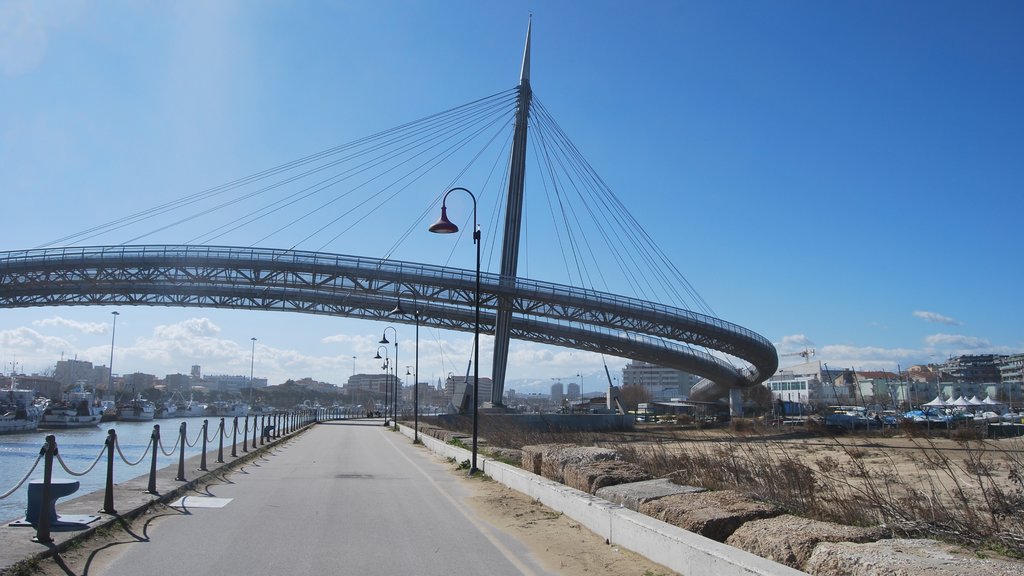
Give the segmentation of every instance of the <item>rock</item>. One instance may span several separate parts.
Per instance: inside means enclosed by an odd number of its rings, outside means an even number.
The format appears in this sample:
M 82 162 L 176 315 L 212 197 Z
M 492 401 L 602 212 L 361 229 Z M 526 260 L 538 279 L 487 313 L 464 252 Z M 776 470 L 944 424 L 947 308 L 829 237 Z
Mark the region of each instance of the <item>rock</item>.
M 502 462 L 510 463 L 521 462 L 522 460 L 522 450 L 509 448 L 494 447 L 488 449 L 488 455 L 493 458 Z
M 813 520 L 790 515 L 782 515 L 777 517 L 755 520 L 744 523 L 726 540 L 727 544 L 792 567 L 802 569 L 817 545 L 822 542 L 873 542 L 885 537 L 886 533 L 882 528 L 863 528 Z
M 636 464 L 619 460 L 601 460 L 566 465 L 563 472 L 565 485 L 576 489 L 593 494 L 599 489 L 607 486 L 648 480 L 652 477 Z
M 689 486 L 682 486 L 667 479 L 655 479 L 644 481 L 605 486 L 596 490 L 595 495 L 606 500 L 622 505 L 634 511 L 639 511 L 642 504 L 663 497 L 676 494 L 690 494 L 708 491 L 704 488 Z
M 552 480 L 565 483 L 564 470 L 567 465 L 576 465 L 586 462 L 616 460 L 622 458 L 615 450 L 593 447 L 584 447 L 570 445 L 554 449 L 544 454 L 541 466 L 541 475 Z
M 803 571 L 820 576 L 916 576 L 924 574 L 931 576 L 961 576 L 967 574 L 991 576 L 1016 576 L 1022 573 L 1022 564 L 1004 560 L 984 559 L 951 545 L 924 539 L 892 539 L 869 543 L 822 543 L 816 546 Z
M 724 490 L 692 494 L 681 494 L 666 496 L 648 502 L 640 506 L 640 512 L 647 515 L 718 541 L 723 542 L 742 524 L 749 521 L 779 515 L 782 511 L 775 506 L 753 500 L 736 491 Z
M 530 445 L 522 447 L 522 467 L 529 471 L 540 476 L 544 453 L 548 452 L 556 447 L 572 446 L 565 444 L 540 444 L 538 445 Z
M 622 457 L 614 450 L 594 447 L 583 447 L 572 444 L 540 444 L 542 445 L 524 446 L 522 460 L 524 468 L 552 480 L 559 482 L 564 482 L 563 470 L 567 464 L 577 464 L 590 461 L 618 460 Z

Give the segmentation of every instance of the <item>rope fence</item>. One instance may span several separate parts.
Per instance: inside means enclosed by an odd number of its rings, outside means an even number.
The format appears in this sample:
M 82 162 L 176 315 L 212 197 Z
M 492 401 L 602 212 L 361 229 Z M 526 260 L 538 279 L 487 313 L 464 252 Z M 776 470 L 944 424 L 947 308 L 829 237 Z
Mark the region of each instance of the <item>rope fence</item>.
M 224 463 L 224 443 L 231 441 L 231 458 L 239 458 L 235 448 L 241 432 L 242 452 L 247 452 L 251 432 L 251 449 L 257 449 L 257 435 L 261 430 L 260 445 L 270 444 L 277 439 L 284 438 L 309 426 L 320 422 L 350 418 L 348 410 L 338 408 L 279 412 L 253 415 L 251 427 L 248 415 L 241 424 L 235 416 L 230 423 L 221 418 L 216 432 L 209 430 L 209 420 L 204 420 L 194 440 L 189 441 L 185 422 L 181 423 L 174 445 L 170 450 L 165 450 L 159 424 L 155 424 L 148 444 L 142 454 L 135 460 L 129 459 L 125 454 L 114 429 L 110 429 L 106 440 L 96 456 L 84 470 L 73 470 L 59 453 L 56 435 L 49 435 L 35 460 L 16 484 L 0 495 L 0 501 L 19 493 L 28 482 L 28 499 L 31 506 L 34 501 L 32 494 L 41 495 L 40 512 L 30 524 L 36 528 L 35 542 L 48 543 L 53 541 L 50 535 L 50 521 L 53 504 L 59 497 L 68 493 L 54 495 L 53 464 L 55 460 L 66 474 L 78 478 L 90 475 L 107 453 L 103 514 L 117 514 L 114 505 L 114 472 L 115 454 L 129 468 L 140 465 L 150 456 L 150 467 L 147 493 L 158 494 L 156 487 L 158 457 L 157 450 L 168 458 L 178 455 L 178 473 L 175 482 L 186 481 L 184 466 L 186 448 L 198 448 L 201 459 L 199 471 L 207 471 L 206 456 L 208 451 L 217 450 L 217 463 Z M 43 479 L 30 480 L 41 461 L 45 463 Z M 73 481 L 59 480 L 58 488 Z M 78 482 L 74 480 L 74 492 L 78 487 Z

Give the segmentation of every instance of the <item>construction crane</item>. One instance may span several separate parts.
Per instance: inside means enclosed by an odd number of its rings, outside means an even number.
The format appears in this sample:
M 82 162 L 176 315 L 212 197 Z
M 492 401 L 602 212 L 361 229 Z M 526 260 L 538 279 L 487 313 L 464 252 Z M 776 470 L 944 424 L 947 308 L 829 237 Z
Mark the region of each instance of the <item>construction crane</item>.
M 798 356 L 802 356 L 806 361 L 810 361 L 810 358 L 815 355 L 815 349 L 806 349 L 806 347 L 803 351 L 792 353 L 780 354 L 779 357 Z

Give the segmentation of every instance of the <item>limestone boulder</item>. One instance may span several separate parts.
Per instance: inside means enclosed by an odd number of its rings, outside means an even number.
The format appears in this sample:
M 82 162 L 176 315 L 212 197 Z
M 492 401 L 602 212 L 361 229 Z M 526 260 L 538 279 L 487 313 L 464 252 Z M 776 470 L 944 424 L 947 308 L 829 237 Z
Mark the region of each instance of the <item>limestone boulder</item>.
M 599 488 L 594 492 L 596 496 L 638 512 L 641 506 L 649 501 L 676 494 L 688 494 L 706 492 L 705 488 L 690 486 L 682 486 L 664 478 L 606 486 Z
M 565 447 L 574 446 L 567 444 L 540 444 L 536 445 L 528 445 L 522 447 L 522 468 L 540 476 L 541 472 L 544 454 L 554 450 Z
M 725 542 L 730 545 L 795 568 L 802 569 L 819 543 L 824 542 L 853 542 L 860 543 L 876 541 L 885 537 L 886 531 L 877 527 L 872 528 L 856 527 L 807 519 L 790 515 L 782 515 L 775 517 L 749 521 L 737 528 Z
M 816 546 L 803 570 L 809 573 L 820 576 L 953 576 L 974 575 L 997 576 L 1017 576 L 1024 572 L 1024 563 L 1000 559 L 981 558 L 967 551 L 951 545 L 927 539 L 892 539 L 868 543 L 822 543 Z
M 647 515 L 723 543 L 740 526 L 746 522 L 780 515 L 782 511 L 778 507 L 752 499 L 736 491 L 724 490 L 692 494 L 680 494 L 667 496 L 647 502 L 640 507 L 640 512 Z
M 608 486 L 642 481 L 651 479 L 651 476 L 636 464 L 619 460 L 599 460 L 566 465 L 563 471 L 564 483 L 572 488 L 593 494 L 599 489 Z
M 495 447 L 487 449 L 488 455 L 493 458 L 502 462 L 511 463 L 522 462 L 522 450 L 511 448 L 505 448 Z
M 620 455 L 614 450 L 602 448 L 582 446 L 571 444 L 543 444 L 539 445 L 524 446 L 522 460 L 524 468 L 534 473 L 558 482 L 565 482 L 564 470 L 567 465 L 596 461 L 621 460 Z

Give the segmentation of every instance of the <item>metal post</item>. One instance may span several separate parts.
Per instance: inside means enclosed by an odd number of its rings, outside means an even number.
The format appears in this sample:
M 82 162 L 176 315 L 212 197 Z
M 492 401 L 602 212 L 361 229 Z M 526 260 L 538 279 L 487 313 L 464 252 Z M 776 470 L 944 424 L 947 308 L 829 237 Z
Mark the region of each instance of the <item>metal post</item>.
M 178 481 L 184 481 L 186 480 L 184 468 L 185 450 L 187 441 L 186 426 L 186 422 L 181 422 L 179 429 L 179 444 L 180 442 L 178 471 L 176 479 Z
M 224 458 L 223 454 L 224 444 L 225 422 L 224 418 L 221 417 L 218 432 L 219 441 L 217 463 L 224 463 Z
M 237 456 L 236 446 L 237 444 L 238 420 L 236 415 L 233 419 L 233 430 L 231 450 L 231 456 L 236 459 Z
M 264 445 L 266 441 L 266 416 L 262 414 L 261 419 L 261 424 L 262 424 L 261 428 L 263 431 L 260 436 L 260 446 Z
M 105 441 L 107 452 L 107 465 L 103 507 L 100 512 L 108 514 L 115 514 L 117 513 L 114 507 L 113 490 L 114 456 L 116 440 L 116 432 L 113 428 L 108 431 L 108 436 Z
M 252 441 L 252 447 L 255 452 L 257 445 L 257 434 L 258 428 L 256 415 L 253 418 L 253 427 L 252 434 L 253 432 Z
M 246 454 L 248 451 L 248 433 L 249 429 L 248 422 L 248 414 L 244 418 L 243 442 L 242 451 Z
M 39 543 L 53 543 L 50 533 L 51 521 L 49 510 L 50 506 L 53 462 L 57 449 L 54 435 L 47 435 L 41 453 L 44 457 L 44 474 L 38 522 L 36 528 L 36 535 L 32 540 Z
M 151 447 L 153 451 L 152 455 L 148 485 L 146 492 L 153 495 L 158 495 L 156 487 L 157 453 L 159 451 L 160 441 L 160 428 L 159 424 L 155 424 L 151 437 Z
M 199 470 L 204 471 L 208 470 L 207 466 L 206 445 L 208 441 L 207 435 L 208 427 L 208 420 L 204 419 L 202 427 L 202 436 L 201 457 L 201 461 Z
M 415 328 L 415 364 L 414 387 L 414 443 L 419 443 L 418 432 L 418 415 L 419 411 L 418 394 L 419 349 L 419 309 L 414 310 Z

